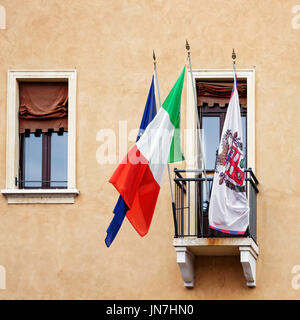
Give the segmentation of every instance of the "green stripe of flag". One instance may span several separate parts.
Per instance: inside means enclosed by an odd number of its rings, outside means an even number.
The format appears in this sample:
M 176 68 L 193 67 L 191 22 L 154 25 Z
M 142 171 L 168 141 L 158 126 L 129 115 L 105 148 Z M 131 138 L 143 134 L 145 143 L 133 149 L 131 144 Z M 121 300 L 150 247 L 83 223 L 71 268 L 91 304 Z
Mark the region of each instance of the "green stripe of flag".
M 169 158 L 168 162 L 171 163 L 185 160 L 181 149 L 180 128 L 180 116 L 181 98 L 182 92 L 185 73 L 185 67 L 184 67 L 178 79 L 167 97 L 162 106 L 169 114 L 170 120 L 173 125 L 175 129 L 171 145 L 170 151 Z

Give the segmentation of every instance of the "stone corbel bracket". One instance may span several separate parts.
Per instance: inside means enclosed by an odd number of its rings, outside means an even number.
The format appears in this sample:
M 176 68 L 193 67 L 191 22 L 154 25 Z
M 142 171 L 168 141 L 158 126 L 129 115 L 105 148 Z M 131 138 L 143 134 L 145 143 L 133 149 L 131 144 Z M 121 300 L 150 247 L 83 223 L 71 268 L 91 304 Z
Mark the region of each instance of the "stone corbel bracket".
M 184 286 L 190 288 L 194 287 L 194 261 L 195 259 L 194 254 L 185 247 L 176 247 L 177 258 L 177 262 L 180 268 L 181 275 L 183 280 L 184 280 Z
M 241 246 L 240 248 L 239 246 L 240 256 L 240 261 L 242 265 L 245 278 L 246 278 L 248 288 L 249 287 L 256 287 L 256 263 L 258 256 L 258 248 L 255 248 L 251 246 Z

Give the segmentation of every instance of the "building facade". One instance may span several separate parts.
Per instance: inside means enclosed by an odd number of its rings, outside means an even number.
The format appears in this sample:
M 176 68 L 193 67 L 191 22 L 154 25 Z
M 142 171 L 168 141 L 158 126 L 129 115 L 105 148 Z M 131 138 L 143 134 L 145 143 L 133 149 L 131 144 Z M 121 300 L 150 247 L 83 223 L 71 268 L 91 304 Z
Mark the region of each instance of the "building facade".
M 300 164 L 299 131 L 300 121 L 299 100 L 300 2 L 279 0 L 190 1 L 68 0 L 2 0 L 0 16 L 0 109 L 0 189 L 0 299 L 300 299 Z M 152 49 L 156 54 L 161 97 L 163 102 L 187 61 L 185 45 L 186 38 L 190 42 L 195 81 L 227 81 L 233 76 L 231 53 L 235 47 L 238 78 L 246 83 L 247 122 L 247 166 L 252 168 L 259 182 L 256 203 L 256 243 L 259 250 L 256 265 L 256 287 L 248 288 L 245 277 L 245 265 L 241 264 L 240 245 L 236 245 L 237 251 L 232 256 L 224 248 L 216 255 L 213 240 L 206 240 L 211 247 L 203 253 L 203 244 L 196 243 L 201 255 L 193 254 L 193 288 L 185 288 L 175 238 L 169 184 L 166 172 L 149 233 L 141 239 L 126 219 L 111 248 L 106 248 L 104 241 L 118 194 L 108 181 L 118 164 L 134 141 L 144 108 L 153 72 Z M 53 132 L 30 126 L 30 115 L 21 117 L 23 91 L 26 83 L 60 89 L 66 86 L 67 100 L 62 104 L 69 112 L 58 117 L 67 119 L 68 125 L 51 125 Z M 188 70 L 184 84 L 182 98 L 182 130 L 193 128 L 195 124 L 192 108 L 191 82 Z M 194 141 L 183 137 L 184 150 L 188 160 L 193 154 Z M 38 165 L 33 161 L 28 150 L 39 150 L 40 161 Z M 48 151 L 56 148 L 59 159 L 57 168 Z M 188 167 L 187 161 L 172 165 L 171 169 Z M 56 184 L 50 185 L 54 170 L 59 173 Z M 22 132 L 21 120 L 27 121 Z M 189 249 L 184 243 L 180 247 Z

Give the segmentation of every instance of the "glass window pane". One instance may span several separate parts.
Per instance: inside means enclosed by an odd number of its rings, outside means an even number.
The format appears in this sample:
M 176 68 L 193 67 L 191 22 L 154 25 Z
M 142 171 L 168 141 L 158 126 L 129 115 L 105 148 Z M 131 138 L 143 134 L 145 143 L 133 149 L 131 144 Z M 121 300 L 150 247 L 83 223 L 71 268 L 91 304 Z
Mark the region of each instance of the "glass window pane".
M 27 187 L 42 187 L 41 179 L 42 181 L 42 136 L 36 137 L 32 132 L 28 137 L 24 137 L 24 181 L 25 179 L 24 186 Z
M 51 187 L 67 187 L 67 155 L 68 137 L 68 133 L 64 131 L 63 135 L 58 135 L 57 133 L 53 133 L 51 137 L 51 176 L 50 181 L 51 179 Z
M 202 120 L 202 127 L 204 131 L 203 133 L 204 135 L 204 145 L 205 161 L 205 165 L 207 170 L 214 170 L 215 166 L 216 158 L 216 150 L 217 152 L 219 146 L 220 128 L 220 122 L 219 117 L 203 117 Z

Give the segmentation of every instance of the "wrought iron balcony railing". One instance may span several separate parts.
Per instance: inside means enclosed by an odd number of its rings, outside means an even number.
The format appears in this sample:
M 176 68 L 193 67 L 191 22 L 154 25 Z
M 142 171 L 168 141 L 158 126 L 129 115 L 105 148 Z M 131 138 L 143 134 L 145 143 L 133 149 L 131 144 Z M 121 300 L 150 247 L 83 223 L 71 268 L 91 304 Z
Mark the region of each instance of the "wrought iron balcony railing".
M 206 191 L 206 183 L 201 170 L 184 170 L 174 169 L 175 176 L 174 180 L 175 184 L 175 203 L 173 203 L 173 211 L 175 238 L 194 237 L 204 238 L 219 237 L 251 237 L 255 242 L 257 241 L 256 224 L 256 196 L 259 191 L 257 187 L 258 181 L 251 168 L 246 170 L 247 192 L 250 210 L 249 227 L 244 235 L 235 235 L 223 233 L 209 228 L 208 223 L 208 217 L 209 199 L 207 199 L 207 194 L 210 196 L 213 180 L 213 176 L 207 176 L 208 193 Z

